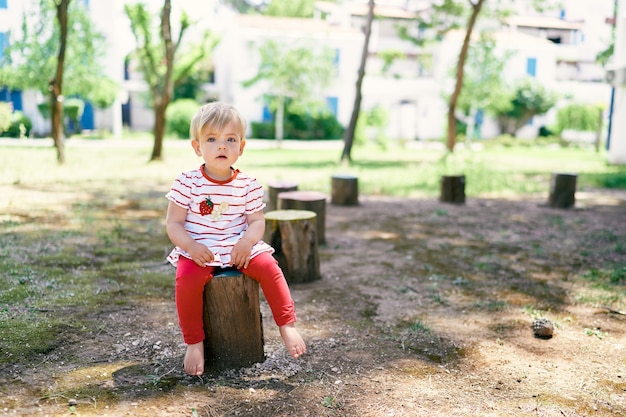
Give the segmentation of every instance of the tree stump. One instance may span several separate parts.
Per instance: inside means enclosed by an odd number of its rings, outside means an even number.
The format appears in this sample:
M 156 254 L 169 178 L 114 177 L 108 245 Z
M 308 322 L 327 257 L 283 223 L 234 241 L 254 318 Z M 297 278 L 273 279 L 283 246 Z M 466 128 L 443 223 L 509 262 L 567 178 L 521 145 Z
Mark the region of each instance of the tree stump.
M 575 203 L 575 196 L 577 176 L 576 174 L 566 173 L 553 173 L 551 180 L 549 199 L 549 206 L 555 208 L 563 208 L 563 209 L 572 207 Z
M 299 185 L 295 182 L 285 181 L 273 181 L 268 183 L 268 198 L 267 211 L 272 211 L 278 209 L 277 202 L 277 198 L 278 194 L 282 192 L 297 191 Z
M 455 175 L 453 176 L 442 176 L 441 178 L 440 201 L 443 202 L 457 204 L 465 204 L 465 175 Z
M 316 222 L 317 226 L 317 234 L 318 244 L 325 244 L 325 229 L 326 195 L 323 193 L 315 191 L 292 191 L 279 193 L 277 202 L 278 210 L 302 210 L 315 212 L 317 216 Z
M 358 205 L 358 177 L 349 175 L 333 175 L 331 178 L 331 203 L 335 205 L 350 206 Z
M 283 272 L 288 283 L 303 283 L 321 279 L 317 238 L 316 213 L 308 210 L 275 210 L 265 214 L 266 226 L 263 240 L 271 245 L 275 250 L 274 256 L 277 260 Z
M 233 269 L 226 269 L 216 273 L 205 287 L 204 292 L 204 310 L 203 315 L 205 338 L 204 342 L 206 367 L 217 370 L 236 369 L 249 366 L 265 360 L 263 344 L 263 338 L 262 319 L 260 311 L 259 286 L 258 282 Z

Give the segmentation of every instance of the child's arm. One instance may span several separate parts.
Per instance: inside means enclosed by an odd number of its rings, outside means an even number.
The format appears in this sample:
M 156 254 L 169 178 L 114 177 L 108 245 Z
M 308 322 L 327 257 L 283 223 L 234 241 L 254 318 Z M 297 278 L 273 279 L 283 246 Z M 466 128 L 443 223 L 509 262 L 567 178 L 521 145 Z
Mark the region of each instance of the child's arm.
M 166 232 L 172 243 L 179 247 L 188 253 L 193 261 L 200 266 L 205 266 L 205 263 L 213 261 L 214 257 L 212 252 L 204 245 L 195 241 L 185 230 L 185 223 L 187 214 L 187 210 L 170 201 L 168 205 L 166 220 Z
M 252 247 L 263 238 L 265 230 L 265 221 L 263 211 L 261 210 L 246 216 L 248 227 L 241 239 L 236 243 L 231 252 L 231 261 L 232 265 L 238 268 L 247 268 L 250 260 Z

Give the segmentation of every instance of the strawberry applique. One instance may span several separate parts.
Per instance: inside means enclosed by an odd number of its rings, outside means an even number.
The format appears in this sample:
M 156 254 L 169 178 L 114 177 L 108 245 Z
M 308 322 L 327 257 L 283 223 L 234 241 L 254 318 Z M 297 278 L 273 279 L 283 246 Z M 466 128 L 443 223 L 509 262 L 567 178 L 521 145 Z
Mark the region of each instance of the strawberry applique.
M 200 203 L 199 208 L 200 214 L 204 216 L 209 215 L 213 212 L 214 206 L 213 202 L 211 200 L 210 196 L 204 200 Z

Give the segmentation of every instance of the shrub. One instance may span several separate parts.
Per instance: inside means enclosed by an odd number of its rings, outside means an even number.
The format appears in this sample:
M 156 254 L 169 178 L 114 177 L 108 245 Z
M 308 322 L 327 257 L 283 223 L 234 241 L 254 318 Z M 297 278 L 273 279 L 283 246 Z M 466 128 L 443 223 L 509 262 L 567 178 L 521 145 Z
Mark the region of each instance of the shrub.
M 251 132 L 251 137 L 255 138 L 264 139 L 275 139 L 275 128 L 273 122 L 250 122 Z
M 189 138 L 191 119 L 201 105 L 193 99 L 180 99 L 171 103 L 168 107 L 166 112 L 167 128 L 167 133 L 172 134 L 182 139 Z
M 560 135 L 564 130 L 585 131 L 595 131 L 598 127 L 599 119 L 601 112 L 601 107 L 595 105 L 579 103 L 573 103 L 559 109 L 556 116 L 556 122 L 552 130 L 556 134 Z
M 12 120 L 12 107 L 10 103 L 4 102 L 0 102 L 0 135 L 10 127 Z
M 12 116 L 11 123 L 7 130 L 0 133 L 0 136 L 5 137 L 10 137 L 19 138 L 31 136 L 30 135 L 32 128 L 32 123 L 29 117 L 28 117 L 19 111 L 15 111 Z
M 312 140 L 338 139 L 343 138 L 344 128 L 331 113 L 326 112 L 315 115 L 295 113 L 288 113 L 285 118 L 284 137 L 289 139 Z M 251 122 L 250 124 L 252 137 L 262 139 L 275 139 L 275 127 L 274 122 Z

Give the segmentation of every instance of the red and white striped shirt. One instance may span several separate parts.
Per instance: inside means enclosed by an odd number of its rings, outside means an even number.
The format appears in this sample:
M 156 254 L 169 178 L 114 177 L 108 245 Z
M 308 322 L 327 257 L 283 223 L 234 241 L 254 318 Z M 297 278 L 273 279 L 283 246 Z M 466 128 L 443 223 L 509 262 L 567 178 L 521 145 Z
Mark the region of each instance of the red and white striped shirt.
M 230 254 L 233 247 L 239 240 L 248 227 L 246 219 L 246 215 L 254 213 L 264 209 L 265 205 L 263 201 L 263 188 L 257 180 L 235 169 L 231 178 L 224 181 L 217 181 L 207 176 L 202 166 L 198 169 L 179 174 L 166 196 L 170 201 L 187 210 L 185 228 L 192 238 L 208 247 L 214 255 L 214 259 L 209 265 L 223 267 L 230 266 Z M 262 252 L 274 253 L 274 249 L 262 240 L 252 247 L 251 258 Z M 189 254 L 177 246 L 172 251 L 166 259 L 175 266 L 180 256 L 190 258 Z M 209 196 L 213 206 L 213 210 L 210 214 L 202 215 L 200 211 L 200 206 Z

